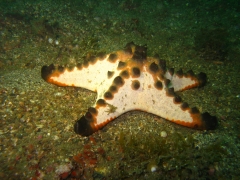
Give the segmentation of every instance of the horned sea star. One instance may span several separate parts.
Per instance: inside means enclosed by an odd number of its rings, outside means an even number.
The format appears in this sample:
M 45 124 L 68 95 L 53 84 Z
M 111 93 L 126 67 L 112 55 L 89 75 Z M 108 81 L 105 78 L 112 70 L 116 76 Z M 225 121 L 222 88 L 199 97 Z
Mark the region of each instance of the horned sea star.
M 139 110 L 154 114 L 181 125 L 197 129 L 214 129 L 217 125 L 217 118 L 206 112 L 201 114 L 196 107 L 190 108 L 187 103 L 181 101 L 181 98 L 173 91 L 181 91 L 195 87 L 202 87 L 206 82 L 206 73 L 201 73 L 196 75 L 191 71 L 184 73 L 180 70 L 174 73 L 174 68 L 167 69 L 165 61 L 161 60 L 157 57 L 147 57 L 147 50 L 146 46 L 138 46 L 131 42 L 126 45 L 124 49 L 107 55 L 102 54 L 97 57 L 90 58 L 88 62 L 78 65 L 71 69 L 65 68 L 61 66 L 56 67 L 52 64 L 48 66 L 43 66 L 41 72 L 42 78 L 48 82 L 60 86 L 72 86 L 85 88 L 97 93 L 97 99 L 93 107 L 90 107 L 84 116 L 83 116 L 75 123 L 74 128 L 75 132 L 83 136 L 88 136 L 102 128 L 108 123 L 127 111 L 135 110 Z

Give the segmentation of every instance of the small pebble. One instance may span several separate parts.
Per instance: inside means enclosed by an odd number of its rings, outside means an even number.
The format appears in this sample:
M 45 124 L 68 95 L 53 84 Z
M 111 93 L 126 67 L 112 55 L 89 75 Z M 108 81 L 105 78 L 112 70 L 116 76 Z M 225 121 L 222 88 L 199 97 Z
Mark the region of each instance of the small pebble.
M 55 45 L 59 45 L 59 41 L 57 40 L 55 40 Z
M 152 166 L 151 168 L 151 172 L 155 172 L 157 170 L 157 166 Z
M 53 43 L 53 39 L 51 38 L 49 38 L 48 41 L 51 45 Z
M 167 134 L 166 131 L 162 131 L 161 133 L 161 137 L 165 138 L 166 136 L 167 138 Z

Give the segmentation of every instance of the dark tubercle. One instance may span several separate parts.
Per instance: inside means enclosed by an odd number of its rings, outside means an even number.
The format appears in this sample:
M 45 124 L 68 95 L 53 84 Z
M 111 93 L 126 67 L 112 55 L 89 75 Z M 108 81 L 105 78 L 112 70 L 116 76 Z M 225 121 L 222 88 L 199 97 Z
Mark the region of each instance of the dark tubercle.
M 118 64 L 117 70 L 118 69 L 119 70 L 124 68 L 125 66 L 126 68 L 127 63 L 125 62 L 120 61 Z
M 77 66 L 78 69 L 81 69 L 82 68 L 82 64 L 80 63 L 78 63 Z
M 216 129 L 217 125 L 218 125 L 218 121 L 216 117 L 214 116 L 212 116 L 208 113 L 206 112 L 202 114 L 202 119 L 204 123 L 205 127 L 203 127 L 207 130 L 212 130 Z
M 186 76 L 187 74 L 187 77 L 191 76 L 195 76 L 194 72 L 192 70 L 188 70 L 190 71 L 187 71 Z
M 189 107 L 188 103 L 184 102 L 183 102 L 180 107 L 182 107 L 180 108 L 184 111 L 188 109 Z
M 150 71 L 153 73 L 157 73 L 159 69 L 158 65 L 154 62 L 150 64 L 152 65 L 149 66 Z
M 104 98 L 108 100 L 109 100 L 113 99 L 113 94 L 110 92 L 108 91 L 104 93 Z
M 197 75 L 197 79 L 199 80 L 199 87 L 201 87 L 205 85 L 207 81 L 207 75 L 205 73 L 201 72 Z
M 161 81 L 157 80 L 154 85 L 156 89 L 161 90 L 162 90 L 163 86 Z
M 112 85 L 111 87 L 110 85 L 109 91 L 112 93 L 116 93 L 118 90 L 116 86 Z
M 66 69 L 62 66 L 58 66 L 58 71 L 60 72 L 62 72 Z
M 178 104 L 182 102 L 181 97 L 177 95 L 175 95 L 174 100 L 173 99 L 174 103 Z
M 89 62 L 85 59 L 82 65 L 85 69 L 86 68 L 89 66 Z
M 70 66 L 66 69 L 68 69 L 68 71 L 72 71 L 74 68 L 74 66 Z
M 48 66 L 43 66 L 41 70 L 41 77 L 46 81 L 47 80 L 49 75 L 53 73 L 52 72 L 56 69 L 54 65 L 52 64 Z
M 98 99 L 96 103 L 98 106 L 103 106 L 103 107 L 107 105 L 107 104 L 104 99 Z
M 135 51 L 133 53 L 132 59 L 138 62 L 144 62 L 142 61 L 146 60 L 147 56 L 147 49 L 146 45 L 142 46 L 135 45 Z
M 132 42 L 128 43 L 127 43 L 124 49 L 124 52 L 128 54 L 132 54 L 132 47 L 136 45 Z
M 129 78 L 129 72 L 126 70 L 125 70 L 121 72 L 120 75 L 122 78 Z
M 108 71 L 107 75 L 109 79 L 114 75 L 114 71 Z
M 124 81 L 122 77 L 120 76 L 116 76 L 118 77 L 115 77 L 113 81 L 115 85 L 119 87 L 123 85 L 124 83 Z
M 140 75 L 140 69 L 138 67 L 134 67 L 130 70 L 132 70 L 132 73 L 134 78 L 138 78 Z
M 166 95 L 170 97 L 175 97 L 175 95 L 174 88 L 166 88 Z
M 164 60 L 159 59 L 158 62 L 158 64 L 162 73 L 164 74 L 166 71 L 166 61 Z
M 101 52 L 97 54 L 97 57 L 100 59 L 98 60 L 102 60 L 106 58 L 106 53 L 105 52 Z
M 176 74 L 179 78 L 182 78 L 183 77 L 183 73 L 182 69 L 181 69 L 177 71 Z
M 133 90 L 136 90 L 140 88 L 140 82 L 138 80 L 134 80 L 133 82 L 132 80 L 132 85 L 131 86 Z
M 87 61 L 91 63 L 91 64 L 95 63 L 96 59 L 97 61 L 96 56 L 89 56 L 87 59 Z
M 110 54 L 108 58 L 109 61 L 114 63 L 117 59 L 117 57 L 118 59 L 117 54 Z
M 90 123 L 91 123 L 91 119 L 90 121 L 88 117 L 87 119 L 85 116 L 82 116 L 74 125 L 74 129 L 75 133 L 79 134 L 83 136 L 88 136 L 94 133 L 95 131 L 92 127 Z
M 88 110 L 88 112 L 89 112 L 94 115 L 97 115 L 98 112 L 96 108 L 92 107 L 91 106 Z
M 195 107 L 194 107 L 190 109 L 190 113 L 195 114 L 199 113 L 199 110 Z
M 171 81 L 168 79 L 164 79 L 164 83 L 166 87 L 168 87 Z
M 171 68 L 168 70 L 171 76 L 173 76 L 174 72 L 174 68 Z
M 128 43 L 127 43 L 124 49 L 124 52 L 128 54 L 133 54 L 132 58 L 133 60 L 141 63 L 145 60 L 147 59 L 147 47 L 146 45 L 142 46 L 137 45 L 132 42 Z

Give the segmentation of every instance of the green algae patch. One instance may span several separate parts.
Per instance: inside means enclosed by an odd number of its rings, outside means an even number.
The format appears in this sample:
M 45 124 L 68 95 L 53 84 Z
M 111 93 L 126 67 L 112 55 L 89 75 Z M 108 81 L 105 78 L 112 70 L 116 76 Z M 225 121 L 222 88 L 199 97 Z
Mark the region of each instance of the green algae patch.
M 123 160 L 127 165 L 127 162 L 131 162 L 132 166 L 140 168 L 139 164 L 143 165 L 141 171 L 147 173 L 155 173 L 157 178 L 161 173 L 166 179 L 171 177 L 178 178 L 205 178 L 209 177 L 209 173 L 208 168 L 212 167 L 216 167 L 216 164 L 221 160 L 222 156 L 227 154 L 226 150 L 223 147 L 223 143 L 219 140 L 209 145 L 198 147 L 199 142 L 193 138 L 192 134 L 184 135 L 183 134 L 174 132 L 175 133 L 170 134 L 165 138 L 160 137 L 159 135 L 155 133 L 146 135 L 136 134 L 132 134 L 130 135 L 122 132 L 119 134 L 119 138 L 118 142 L 123 155 Z M 134 171 L 135 174 L 140 171 L 139 169 Z M 155 167 L 151 172 L 151 167 L 153 167 L 153 163 Z

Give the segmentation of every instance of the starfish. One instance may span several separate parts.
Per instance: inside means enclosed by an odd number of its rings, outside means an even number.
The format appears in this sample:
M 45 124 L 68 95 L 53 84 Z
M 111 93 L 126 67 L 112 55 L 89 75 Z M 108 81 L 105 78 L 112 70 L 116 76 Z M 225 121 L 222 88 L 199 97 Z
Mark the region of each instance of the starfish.
M 41 75 L 44 80 L 50 83 L 60 86 L 69 86 L 86 88 L 97 93 L 97 98 L 95 104 L 89 108 L 85 115 L 80 118 L 74 125 L 74 131 L 83 136 L 88 136 L 102 128 L 111 121 L 115 119 L 119 116 L 128 111 L 139 110 L 154 114 L 173 122 L 187 127 L 202 130 L 211 130 L 216 128 L 217 124 L 217 117 L 211 116 L 208 112 L 202 113 L 195 107 L 191 108 L 186 102 L 182 102 L 181 98 L 174 91 L 181 91 L 196 87 L 202 87 L 206 82 L 206 74 L 201 72 L 196 76 L 191 70 L 184 74 L 181 69 L 175 73 L 173 68 L 166 69 L 166 62 L 160 59 L 157 55 L 153 57 L 147 57 L 147 46 L 139 46 L 131 42 L 126 45 L 124 49 L 108 54 L 101 54 L 96 57 L 89 57 L 86 62 L 73 68 L 68 68 L 60 66 L 55 66 L 52 64 L 48 66 L 43 66 L 41 70 Z

